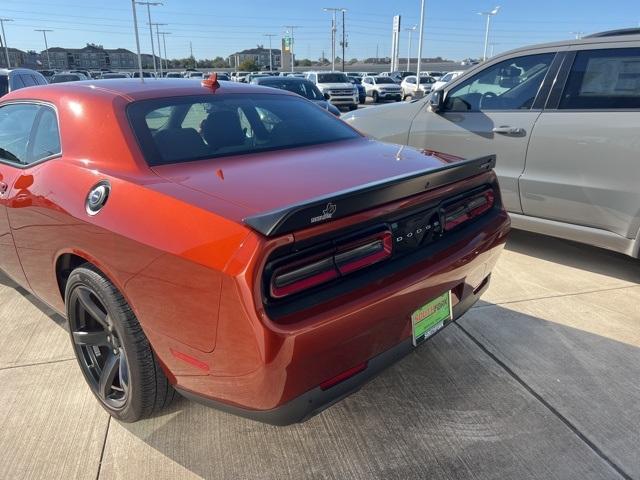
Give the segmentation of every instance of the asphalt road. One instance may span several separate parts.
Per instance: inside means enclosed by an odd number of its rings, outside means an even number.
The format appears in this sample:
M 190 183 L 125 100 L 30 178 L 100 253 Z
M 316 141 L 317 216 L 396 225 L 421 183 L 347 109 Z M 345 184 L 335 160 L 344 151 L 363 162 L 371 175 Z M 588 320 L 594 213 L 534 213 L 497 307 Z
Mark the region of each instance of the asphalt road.
M 359 391 L 306 423 L 284 428 L 263 425 L 180 400 L 161 416 L 129 426 L 112 420 L 99 408 L 84 383 L 73 356 L 63 320 L 0 275 L 0 479 L 42 478 L 53 479 L 209 478 L 214 479 L 426 479 L 640 479 L 640 261 L 606 251 L 526 233 L 514 232 L 493 276 L 492 285 L 482 301 L 459 320 Z

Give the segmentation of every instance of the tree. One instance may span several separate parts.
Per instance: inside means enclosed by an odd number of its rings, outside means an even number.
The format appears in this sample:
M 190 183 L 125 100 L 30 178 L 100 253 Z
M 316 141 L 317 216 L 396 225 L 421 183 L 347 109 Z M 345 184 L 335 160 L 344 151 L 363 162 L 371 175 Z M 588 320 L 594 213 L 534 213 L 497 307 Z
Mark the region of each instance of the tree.
M 212 64 L 213 68 L 228 68 L 229 66 L 228 62 L 224 59 L 222 57 L 218 56 L 219 57 L 215 57 Z
M 298 66 L 309 67 L 313 65 L 312 61 L 308 59 L 300 59 L 302 60 L 296 61 L 296 65 Z
M 256 63 L 256 62 L 250 59 L 246 59 L 240 63 L 238 67 L 240 71 L 258 71 L 259 67 Z
M 352 65 L 358 63 L 358 59 L 357 58 L 353 58 L 348 61 L 349 66 L 350 65 Z

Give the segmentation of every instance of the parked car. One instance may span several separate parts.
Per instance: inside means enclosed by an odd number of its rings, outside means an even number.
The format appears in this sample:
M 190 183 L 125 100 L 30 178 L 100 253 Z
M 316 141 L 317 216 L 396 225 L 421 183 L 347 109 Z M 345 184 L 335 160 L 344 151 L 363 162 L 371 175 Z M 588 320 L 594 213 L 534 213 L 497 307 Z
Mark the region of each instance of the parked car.
M 374 103 L 377 103 L 381 100 L 387 100 L 402 101 L 402 88 L 391 77 L 376 76 L 374 77 L 366 77 L 361 81 L 366 91 L 367 97 L 371 97 Z
M 631 65 L 640 65 L 640 28 L 593 35 L 582 39 L 528 47 L 501 54 L 468 71 L 423 101 L 403 104 L 380 110 L 369 109 L 346 116 L 346 121 L 372 137 L 463 157 L 472 153 L 496 153 L 498 157 L 497 169 L 505 205 L 518 228 L 595 245 L 638 257 L 640 249 L 640 167 L 637 161 L 638 130 L 640 123 L 640 71 Z
M 330 102 L 338 107 L 346 107 L 350 110 L 354 110 L 358 108 L 359 100 L 358 90 L 349 80 L 346 74 L 342 72 L 308 72 L 306 78 L 317 86 L 323 94 L 329 94 L 328 98 Z
M 433 78 L 437 80 L 444 76 L 446 73 L 447 72 L 435 71 L 424 71 L 426 72 L 421 72 L 421 75 L 428 76 Z
M 417 76 L 408 76 L 404 78 L 401 84 L 402 96 L 403 100 L 408 98 L 412 98 L 416 96 L 415 94 L 418 89 L 417 86 Z M 427 76 L 420 76 L 420 85 L 419 89 L 422 93 L 422 95 L 427 94 L 431 91 L 432 87 L 436 81 L 433 77 Z
M 142 78 L 156 78 L 156 76 L 154 72 L 149 72 L 143 71 L 142 74 Z M 131 74 L 131 78 L 140 78 L 140 73 L 139 71 L 135 71 Z M 109 77 L 112 78 L 125 78 L 123 77 Z M 106 78 L 103 76 L 105 75 L 104 73 L 102 78 Z
M 415 76 L 417 72 L 405 71 L 393 71 L 388 74 L 389 79 L 390 78 L 396 83 L 400 84 L 404 78 L 411 75 Z
M 66 318 L 73 351 L 90 390 L 107 412 L 125 423 L 149 416 L 170 402 L 175 390 L 192 399 L 265 422 L 284 424 L 303 420 L 338 401 L 461 316 L 482 296 L 506 238 L 510 222 L 502 206 L 491 156 L 454 162 L 413 149 L 375 142 L 291 92 L 229 82 L 168 80 L 152 83 L 129 79 L 114 81 L 105 89 L 70 83 L 13 92 L 0 102 L 0 131 L 2 194 L 0 198 L 0 267 L 20 285 Z
M 51 79 L 49 83 L 53 84 L 58 83 L 62 83 L 88 80 L 85 76 L 80 73 L 76 73 L 62 72 L 63 73 L 58 73 L 54 75 Z M 104 78 L 104 75 L 109 75 L 104 73 L 102 78 Z
M 240 82 L 241 81 L 240 78 L 242 78 L 247 77 L 245 76 L 251 72 L 238 71 L 240 72 L 232 72 L 231 75 L 232 81 Z
M 254 79 L 263 78 L 270 78 L 271 76 L 270 74 L 260 73 L 252 73 L 247 75 L 245 79 L 245 83 L 254 83 L 252 82 Z
M 68 71 L 64 73 L 70 73 L 81 74 L 86 80 L 91 79 L 91 75 L 90 75 L 89 71 L 85 70 L 68 70 Z
M 459 71 L 454 71 L 446 73 L 445 75 L 435 82 L 432 86 L 432 90 L 436 90 L 440 89 L 450 82 L 454 80 L 464 73 L 465 71 L 461 70 Z
M 195 79 L 202 79 L 203 77 L 203 72 L 195 71 L 188 71 L 184 74 L 184 78 Z
M 217 79 L 221 81 L 229 81 L 231 80 L 229 74 L 225 72 L 218 72 L 217 74 L 216 72 Z M 208 72 L 210 73 L 206 73 L 203 75 L 203 79 L 207 79 L 211 77 L 212 73 L 213 72 Z
M 358 76 L 357 77 L 351 76 L 352 77 L 348 77 L 350 82 L 351 83 L 357 88 L 358 92 L 358 96 L 359 104 L 365 104 L 366 102 L 366 90 L 362 84 L 362 77 Z
M 125 72 L 110 72 L 106 73 L 103 73 L 101 78 L 104 79 L 120 79 L 131 78 L 129 74 Z M 139 76 L 139 74 L 137 71 L 136 74 L 137 72 Z M 143 77 L 144 79 L 144 74 Z
M 305 79 L 293 77 L 270 77 L 262 77 L 254 78 L 251 83 L 263 86 L 285 90 L 295 93 L 313 102 L 319 106 L 327 110 L 337 116 L 340 116 L 340 112 L 337 107 L 331 104 L 313 83 Z
M 178 72 L 167 72 L 165 76 L 165 78 L 170 78 L 174 79 L 179 78 L 184 78 L 182 73 Z
M 46 80 L 49 81 L 51 77 L 57 73 L 56 70 L 38 70 L 38 74 L 39 73 L 44 76 Z
M 17 68 L 15 69 L 0 69 L 0 97 L 19 89 L 32 86 L 45 85 L 48 83 L 44 76 L 38 72 L 30 69 Z

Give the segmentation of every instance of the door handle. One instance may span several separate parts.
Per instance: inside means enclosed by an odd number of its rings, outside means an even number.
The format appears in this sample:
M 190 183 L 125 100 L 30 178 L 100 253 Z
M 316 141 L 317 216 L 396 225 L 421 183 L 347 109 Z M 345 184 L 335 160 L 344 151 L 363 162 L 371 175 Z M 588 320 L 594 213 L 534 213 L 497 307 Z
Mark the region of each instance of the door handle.
M 2 196 L 7 193 L 8 188 L 8 184 L 4 182 L 0 181 L 0 196 Z
M 506 126 L 499 126 L 501 127 L 496 127 L 492 129 L 493 133 L 510 136 L 525 136 L 526 132 L 523 128 Z

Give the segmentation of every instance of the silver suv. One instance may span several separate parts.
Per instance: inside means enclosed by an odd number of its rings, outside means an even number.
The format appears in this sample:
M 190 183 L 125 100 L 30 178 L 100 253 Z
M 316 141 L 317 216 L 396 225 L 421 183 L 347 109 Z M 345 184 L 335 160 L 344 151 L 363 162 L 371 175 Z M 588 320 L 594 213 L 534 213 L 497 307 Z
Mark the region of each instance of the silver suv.
M 19 89 L 31 86 L 43 85 L 47 85 L 48 83 L 45 77 L 38 72 L 30 69 L 17 68 L 15 69 L 0 69 L 0 97 L 5 95 L 10 92 Z
M 366 109 L 343 116 L 346 121 L 363 132 L 379 139 L 462 157 L 475 157 L 496 152 L 498 161 L 496 170 L 500 178 L 504 204 L 510 213 L 515 227 L 595 245 L 638 257 L 640 248 L 640 29 L 626 29 L 592 35 L 583 39 L 527 47 L 502 54 L 474 67 L 425 99 L 391 106 L 384 109 Z

